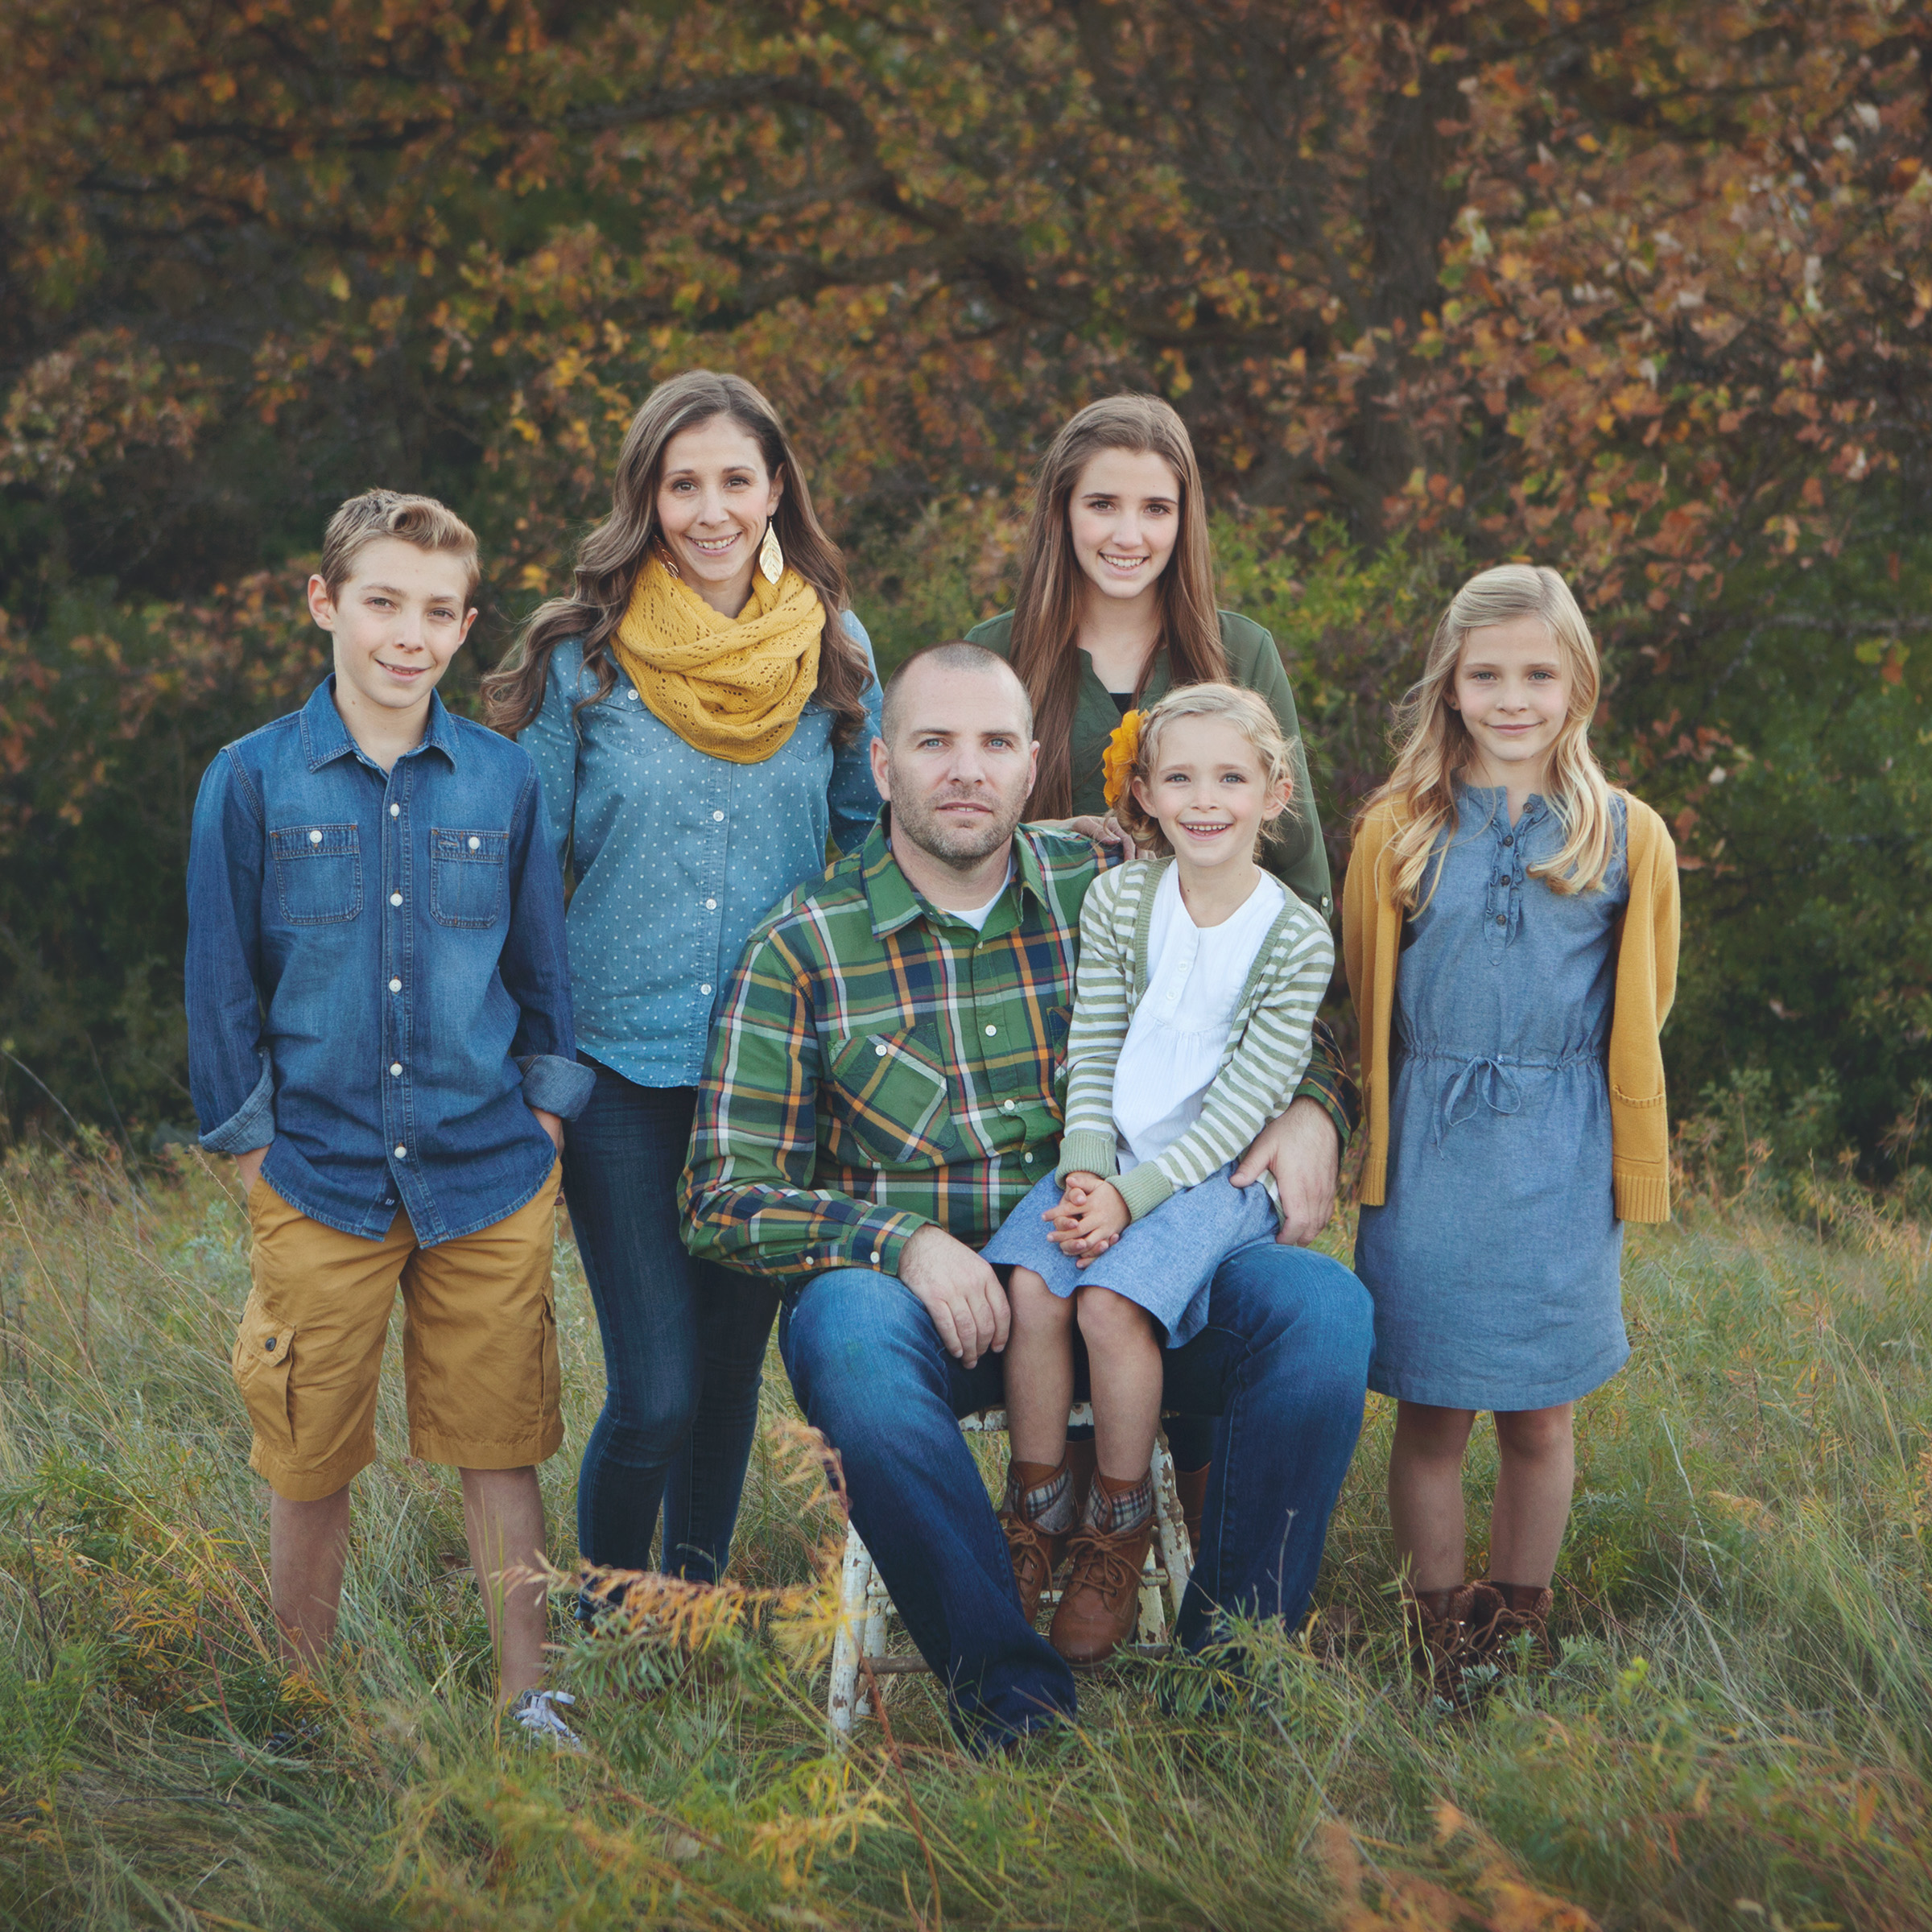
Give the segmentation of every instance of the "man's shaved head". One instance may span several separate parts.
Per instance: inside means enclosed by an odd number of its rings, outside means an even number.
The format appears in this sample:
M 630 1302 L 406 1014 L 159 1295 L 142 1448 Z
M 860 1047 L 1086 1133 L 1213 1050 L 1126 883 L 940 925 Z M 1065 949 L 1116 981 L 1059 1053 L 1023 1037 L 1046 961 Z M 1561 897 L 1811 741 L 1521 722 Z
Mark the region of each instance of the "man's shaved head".
M 881 734 L 889 748 L 895 743 L 899 726 L 904 722 L 908 684 L 929 671 L 980 673 L 1004 677 L 1018 693 L 1021 704 L 1025 736 L 1030 741 L 1034 723 L 1034 708 L 1025 687 L 1006 660 L 993 652 L 961 640 L 924 646 L 906 658 L 887 680 L 882 693 Z

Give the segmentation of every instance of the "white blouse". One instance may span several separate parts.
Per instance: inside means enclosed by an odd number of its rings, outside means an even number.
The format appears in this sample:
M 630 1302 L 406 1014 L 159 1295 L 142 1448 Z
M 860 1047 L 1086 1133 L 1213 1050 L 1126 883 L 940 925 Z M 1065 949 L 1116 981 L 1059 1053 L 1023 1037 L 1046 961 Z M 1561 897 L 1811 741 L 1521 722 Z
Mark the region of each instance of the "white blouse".
M 1121 1174 L 1157 1157 L 1185 1133 L 1199 1117 L 1220 1062 L 1243 987 L 1259 950 L 1286 902 L 1285 888 L 1265 871 L 1260 873 L 1252 894 L 1227 921 L 1204 929 L 1195 925 L 1181 898 L 1178 865 L 1170 865 L 1161 878 L 1150 919 L 1148 951 L 1149 985 L 1137 1005 L 1116 1064 L 1112 1103 Z

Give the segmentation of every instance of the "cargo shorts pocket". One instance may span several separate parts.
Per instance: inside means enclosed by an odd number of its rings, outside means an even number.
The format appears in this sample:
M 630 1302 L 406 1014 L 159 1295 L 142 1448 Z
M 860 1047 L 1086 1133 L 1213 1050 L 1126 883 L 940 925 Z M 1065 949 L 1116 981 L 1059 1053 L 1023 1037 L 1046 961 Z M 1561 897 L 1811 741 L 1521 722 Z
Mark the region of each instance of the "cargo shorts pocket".
M 553 1287 L 547 1286 L 542 1294 L 540 1329 L 542 1412 L 547 1418 L 560 1405 L 560 1369 L 557 1322 Z
M 295 1449 L 291 1403 L 291 1381 L 296 1331 L 292 1325 L 274 1323 L 251 1302 L 240 1324 L 232 1360 L 234 1377 L 257 1437 L 261 1441 L 291 1454 Z

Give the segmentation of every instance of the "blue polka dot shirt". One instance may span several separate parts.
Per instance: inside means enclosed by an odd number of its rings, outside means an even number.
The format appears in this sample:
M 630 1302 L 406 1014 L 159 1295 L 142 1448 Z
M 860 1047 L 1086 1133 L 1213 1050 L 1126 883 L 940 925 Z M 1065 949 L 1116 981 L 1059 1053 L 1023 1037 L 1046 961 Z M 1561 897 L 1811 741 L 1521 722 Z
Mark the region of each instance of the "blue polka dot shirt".
M 605 698 L 572 716 L 572 705 L 596 690 L 573 642 L 553 651 L 541 712 L 518 737 L 539 768 L 544 821 L 557 856 L 576 875 L 567 927 L 576 1042 L 582 1052 L 642 1086 L 696 1086 L 702 1075 L 714 1011 L 752 929 L 788 891 L 824 872 L 828 837 L 843 852 L 861 845 L 881 804 L 869 769 L 869 741 L 878 729 L 880 692 L 876 677 L 865 695 L 869 720 L 849 745 L 834 749 L 830 712 L 808 703 L 786 744 L 762 763 L 735 764 L 695 749 L 651 713 L 623 675 Z M 849 612 L 843 621 L 872 662 L 869 639 Z

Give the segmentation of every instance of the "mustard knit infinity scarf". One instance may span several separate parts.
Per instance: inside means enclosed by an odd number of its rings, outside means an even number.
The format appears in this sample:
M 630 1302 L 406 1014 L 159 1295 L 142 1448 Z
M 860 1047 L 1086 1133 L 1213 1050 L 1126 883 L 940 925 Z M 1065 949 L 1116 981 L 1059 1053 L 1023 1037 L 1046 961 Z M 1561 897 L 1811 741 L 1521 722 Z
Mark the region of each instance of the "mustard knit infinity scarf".
M 735 621 L 720 615 L 669 572 L 654 551 L 638 578 L 628 608 L 613 640 L 617 659 L 652 713 L 696 749 L 728 762 L 747 765 L 767 760 L 786 742 L 815 687 L 825 613 L 818 593 L 795 572 L 787 568 L 774 586 L 754 570 L 749 602 Z

